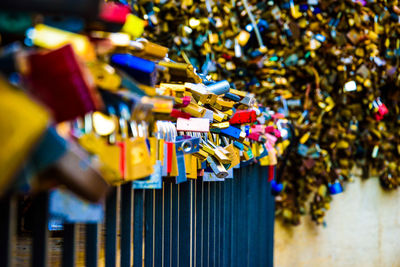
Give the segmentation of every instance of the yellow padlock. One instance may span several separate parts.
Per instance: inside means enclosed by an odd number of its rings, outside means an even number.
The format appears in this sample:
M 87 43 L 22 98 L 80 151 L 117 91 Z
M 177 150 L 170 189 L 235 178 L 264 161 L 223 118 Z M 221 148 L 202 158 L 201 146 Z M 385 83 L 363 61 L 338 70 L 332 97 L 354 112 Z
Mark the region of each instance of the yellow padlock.
M 125 140 L 125 160 L 126 164 L 125 171 L 125 177 L 124 177 L 126 181 L 130 181 L 144 178 L 151 175 L 153 172 L 153 166 L 151 157 L 149 151 L 147 147 L 146 140 L 144 137 L 135 137 L 137 138 L 129 139 Z

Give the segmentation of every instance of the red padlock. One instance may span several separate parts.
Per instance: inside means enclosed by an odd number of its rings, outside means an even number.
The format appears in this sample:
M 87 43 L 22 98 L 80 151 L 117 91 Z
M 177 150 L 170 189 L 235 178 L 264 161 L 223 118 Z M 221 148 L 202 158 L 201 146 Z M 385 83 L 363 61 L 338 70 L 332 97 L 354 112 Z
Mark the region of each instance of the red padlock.
M 30 92 L 48 107 L 52 112 L 56 121 L 60 122 L 74 119 L 87 113 L 102 108 L 102 101 L 95 87 L 94 81 L 90 74 L 79 61 L 73 50 L 72 46 L 69 44 L 58 49 L 47 52 L 38 52 L 28 56 L 29 71 L 27 76 L 30 87 Z
M 230 120 L 230 124 L 237 124 L 252 123 L 256 121 L 257 119 L 256 111 L 254 110 L 237 110 L 233 116 Z

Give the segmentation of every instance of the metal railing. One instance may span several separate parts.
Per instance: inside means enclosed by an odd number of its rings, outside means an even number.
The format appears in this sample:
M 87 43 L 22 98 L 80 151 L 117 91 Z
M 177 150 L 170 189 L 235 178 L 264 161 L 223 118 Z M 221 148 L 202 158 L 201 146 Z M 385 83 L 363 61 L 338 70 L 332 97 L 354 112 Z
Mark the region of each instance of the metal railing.
M 234 169 L 234 179 L 227 179 L 223 182 L 204 182 L 200 179 L 193 180 L 180 184 L 164 182 L 162 190 L 136 189 L 132 191 L 132 184 L 128 183 L 114 189 L 107 199 L 105 205 L 105 218 L 104 222 L 105 234 L 104 248 L 100 248 L 99 243 L 101 224 L 86 224 L 85 266 L 99 266 L 99 250 L 104 249 L 104 266 L 110 267 L 117 266 L 179 266 L 183 267 L 192 266 L 273 266 L 274 199 L 270 192 L 270 184 L 268 180 L 268 168 L 255 165 Z M 36 196 L 33 202 L 34 216 L 33 225 L 31 267 L 47 266 L 48 240 L 48 192 Z M 0 266 L 11 266 L 12 249 L 15 245 L 16 205 L 14 196 L 0 200 Z M 76 224 L 65 224 L 63 232 L 63 245 L 62 266 L 76 266 Z

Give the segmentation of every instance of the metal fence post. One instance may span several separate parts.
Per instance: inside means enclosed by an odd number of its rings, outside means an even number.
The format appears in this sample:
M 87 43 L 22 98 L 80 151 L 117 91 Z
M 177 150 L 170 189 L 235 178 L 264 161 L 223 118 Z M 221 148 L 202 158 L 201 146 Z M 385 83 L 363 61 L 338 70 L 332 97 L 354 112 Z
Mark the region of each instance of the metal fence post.
M 14 196 L 8 195 L 0 199 L 0 214 L 2 215 L 2 219 L 0 221 L 0 253 L 1 265 L 5 267 L 12 266 L 12 250 L 15 246 L 14 238 L 15 234 L 16 226 L 16 197 Z

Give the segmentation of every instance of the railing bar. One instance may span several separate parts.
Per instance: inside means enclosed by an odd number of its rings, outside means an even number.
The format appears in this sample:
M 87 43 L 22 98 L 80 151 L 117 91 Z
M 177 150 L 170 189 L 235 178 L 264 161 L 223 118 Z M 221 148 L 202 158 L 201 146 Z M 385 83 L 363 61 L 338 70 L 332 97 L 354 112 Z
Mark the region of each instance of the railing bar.
M 17 222 L 16 219 L 17 212 L 16 208 L 16 204 L 17 200 L 15 196 L 11 195 L 7 195 L 0 199 L 0 213 L 2 217 L 0 220 L 0 259 L 2 259 L 2 266 L 7 267 L 12 266 L 12 248 L 16 247 L 15 242 L 15 235 Z
M 163 252 L 164 257 L 163 266 L 168 267 L 172 266 L 171 265 L 171 234 L 172 228 L 171 222 L 172 218 L 171 214 L 172 202 L 172 184 L 164 182 L 164 205 L 163 203 L 164 210 L 164 218 L 163 222 L 164 230 L 163 234 L 164 238 L 164 247 Z
M 132 181 L 122 185 L 121 188 L 120 216 L 120 246 L 121 250 L 120 255 L 120 263 L 121 267 L 131 266 L 131 251 L 132 237 L 131 239 L 132 231 L 132 196 L 133 192 L 132 185 Z
M 172 218 L 171 216 L 172 221 L 171 223 L 172 229 L 171 240 L 172 242 L 171 247 L 172 251 L 171 256 L 171 266 L 179 266 L 179 254 L 178 256 L 179 248 L 179 238 L 179 188 L 179 184 L 172 184 Z
M 154 191 L 149 189 L 145 190 L 144 189 L 145 198 L 144 196 L 145 214 L 144 218 L 145 224 L 145 234 L 144 239 L 145 247 L 144 251 L 145 259 L 145 266 L 148 267 L 152 267 L 153 265 L 153 208 L 154 202 L 153 204 Z
M 274 223 L 275 203 L 274 198 L 271 193 L 271 186 L 270 182 L 267 182 L 267 187 L 266 185 L 267 190 L 266 194 L 267 202 L 267 210 L 266 208 L 268 224 L 266 224 L 268 228 L 267 229 L 267 233 L 271 233 L 266 235 L 267 241 L 267 251 L 266 255 L 267 257 L 267 262 L 266 266 L 271 267 L 273 266 L 273 258 L 274 236 Z
M 184 183 L 179 184 L 179 234 L 178 241 L 179 259 L 178 258 L 179 265 L 177 266 L 190 267 L 191 251 L 191 219 L 190 221 L 191 213 L 191 187 L 192 183 L 189 181 Z
M 241 172 L 240 169 L 238 170 L 234 170 L 234 180 L 233 178 L 231 189 L 232 187 L 231 198 L 231 230 L 230 238 L 231 240 L 231 252 L 229 256 L 230 259 L 234 259 L 236 257 L 237 249 L 237 219 L 238 199 L 237 184 L 238 184 Z M 235 260 L 231 261 L 232 265 L 230 266 L 235 266 L 237 265 L 237 261 Z
M 88 223 L 90 224 L 86 224 L 86 251 L 85 255 L 86 265 L 88 267 L 97 267 L 98 265 L 98 261 L 99 241 L 98 237 L 99 233 L 99 229 L 98 224 L 94 223 Z
M 219 208 L 220 212 L 219 215 L 220 220 L 219 221 L 219 247 L 218 245 L 219 251 L 219 266 L 224 267 L 224 250 L 226 249 L 225 238 L 225 232 L 226 228 L 225 223 L 225 191 L 226 183 L 224 182 L 219 184 Z
M 105 266 L 115 267 L 116 265 L 117 228 L 117 188 L 112 188 L 111 192 L 106 199 L 105 218 Z
M 209 239 L 209 215 L 210 205 L 209 207 L 210 201 L 210 194 L 209 196 L 210 188 L 210 182 L 203 182 L 203 221 L 202 219 L 203 225 L 203 231 L 202 235 L 203 241 L 203 262 L 202 266 L 205 267 L 209 267 L 209 246 L 210 248 Z
M 219 267 L 220 265 L 220 248 L 221 250 L 220 241 L 220 192 L 220 184 L 224 182 L 216 182 L 215 197 L 215 225 L 214 229 L 215 235 L 215 265 L 213 266 Z
M 71 267 L 75 266 L 76 254 L 75 248 L 76 236 L 76 225 L 71 223 L 66 223 L 62 226 L 64 227 L 63 232 L 63 245 L 62 266 L 65 267 Z
M 203 213 L 203 187 L 204 183 L 202 182 L 200 178 L 199 177 L 196 181 L 196 241 L 195 256 L 196 254 L 195 261 L 195 266 L 203 266 L 203 218 L 204 220 Z
M 155 227 L 154 236 L 155 234 L 154 243 L 154 262 L 153 266 L 156 267 L 163 266 L 163 258 L 162 260 L 163 254 L 163 245 L 164 247 L 163 240 L 163 206 L 162 208 L 163 202 L 163 190 L 157 189 L 159 190 L 155 190 L 155 204 L 154 202 L 155 210 L 154 223 Z
M 133 235 L 133 266 L 137 267 L 138 266 L 142 266 L 143 262 L 143 229 L 144 207 L 144 189 L 134 189 L 134 208 L 133 212 L 134 216 L 133 222 L 134 226 Z
M 259 219 L 257 216 L 257 212 L 259 212 L 258 199 L 257 200 L 258 194 L 257 188 L 258 188 L 257 182 L 258 176 L 258 170 L 255 165 L 250 165 L 249 170 L 248 181 L 246 182 L 247 192 L 247 214 L 248 212 L 247 221 L 248 236 L 247 239 L 247 266 L 253 266 L 257 265 L 257 247 L 260 240 L 256 240 L 256 232 L 259 231 L 258 226 Z
M 48 211 L 49 197 L 49 192 L 42 192 L 35 197 L 33 201 L 33 230 L 32 254 L 32 258 L 31 267 L 46 267 L 47 265 L 48 239 L 49 235 L 48 226 L 48 219 L 49 215 Z

